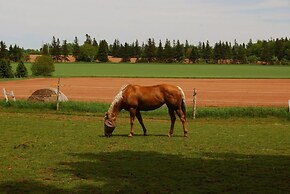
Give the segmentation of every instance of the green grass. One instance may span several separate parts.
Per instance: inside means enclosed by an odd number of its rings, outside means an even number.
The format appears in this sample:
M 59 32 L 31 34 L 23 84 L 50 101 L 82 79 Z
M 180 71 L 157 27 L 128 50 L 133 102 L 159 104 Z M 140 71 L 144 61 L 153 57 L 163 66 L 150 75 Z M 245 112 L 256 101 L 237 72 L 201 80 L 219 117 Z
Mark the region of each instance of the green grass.
M 104 138 L 103 133 L 103 118 L 90 113 L 63 114 L 52 111 L 31 111 L 23 112 L 1 107 L 0 112 L 0 193 L 287 193 L 290 189 L 289 181 L 290 173 L 290 122 L 284 119 L 274 118 L 257 118 L 203 119 L 189 120 L 189 137 L 184 139 L 180 122 L 176 123 L 174 136 L 170 138 L 166 136 L 170 123 L 167 119 L 144 116 L 144 122 L 148 129 L 149 136 L 142 136 L 141 127 L 136 123 L 136 136 L 128 139 L 129 128 L 128 117 L 119 117 L 117 121 L 117 127 L 111 138 Z
M 290 66 L 274 66 L 252 65 L 247 65 L 245 64 L 239 65 L 195 64 L 173 64 L 153 63 L 149 64 L 143 63 L 132 64 L 128 63 L 122 63 L 118 64 L 110 63 L 55 63 L 55 71 L 53 74 L 54 77 L 159 77 L 182 78 L 290 78 Z M 26 62 L 26 65 L 29 70 L 29 75 L 31 75 L 30 66 L 32 65 Z M 12 64 L 14 69 L 16 69 L 17 64 Z
M 198 107 L 196 113 L 196 118 L 234 118 L 232 117 L 241 118 L 262 118 L 273 117 L 286 119 L 290 120 L 290 114 L 288 111 L 287 107 Z M 108 109 L 110 105 L 109 103 L 87 102 L 70 101 L 66 102 L 60 103 L 60 108 L 59 113 L 67 114 L 82 113 L 91 113 L 98 116 L 103 116 Z M 48 103 L 23 101 L 19 101 L 6 103 L 5 101 L 0 101 L 0 107 L 6 111 L 30 112 L 37 111 L 52 111 L 56 110 L 56 103 Z M 167 107 L 165 105 L 160 108 L 153 111 L 143 111 L 142 115 L 152 118 L 156 117 L 169 118 Z M 192 117 L 192 107 L 187 106 L 187 117 L 190 118 Z M 124 116 L 127 117 L 129 113 L 123 110 L 120 115 L 122 117 Z

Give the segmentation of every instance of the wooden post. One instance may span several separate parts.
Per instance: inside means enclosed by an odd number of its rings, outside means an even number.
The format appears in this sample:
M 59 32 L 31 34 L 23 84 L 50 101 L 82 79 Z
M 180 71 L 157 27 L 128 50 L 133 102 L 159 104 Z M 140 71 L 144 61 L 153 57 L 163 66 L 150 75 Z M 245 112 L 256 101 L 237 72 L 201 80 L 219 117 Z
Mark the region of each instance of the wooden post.
M 8 99 L 8 98 L 5 88 L 3 88 L 3 94 L 6 102 L 10 101 Z
M 197 95 L 196 90 L 194 87 L 193 96 L 193 107 L 192 118 L 195 119 L 196 117 L 196 93 Z
M 58 112 L 59 108 L 59 101 L 60 87 L 60 78 L 58 78 L 57 92 L 57 100 L 56 109 Z
M 11 91 L 10 94 L 14 102 L 15 100 L 16 102 L 16 99 L 13 91 Z

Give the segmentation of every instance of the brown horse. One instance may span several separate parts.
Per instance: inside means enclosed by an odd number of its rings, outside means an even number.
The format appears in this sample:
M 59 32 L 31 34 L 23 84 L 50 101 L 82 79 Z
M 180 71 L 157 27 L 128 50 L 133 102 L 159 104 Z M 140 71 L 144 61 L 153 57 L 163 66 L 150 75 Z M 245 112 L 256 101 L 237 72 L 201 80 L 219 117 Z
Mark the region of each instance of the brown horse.
M 167 105 L 170 117 L 171 117 L 171 125 L 170 130 L 168 134 L 169 138 L 173 134 L 174 126 L 176 118 L 175 113 L 178 115 L 182 123 L 184 132 L 184 136 L 187 137 L 188 130 L 187 128 L 186 117 L 185 96 L 183 91 L 180 87 L 166 84 L 151 86 L 128 85 L 124 86 L 116 96 L 108 110 L 105 115 L 104 122 L 104 130 L 105 136 L 111 136 L 116 126 L 116 118 L 120 111 L 123 109 L 130 112 L 130 122 L 131 128 L 129 136 L 132 137 L 134 134 L 134 128 L 133 128 L 135 116 L 136 116 L 143 130 L 145 136 L 147 131 L 143 122 L 140 111 L 147 111 L 156 109 L 160 107 L 165 104 Z

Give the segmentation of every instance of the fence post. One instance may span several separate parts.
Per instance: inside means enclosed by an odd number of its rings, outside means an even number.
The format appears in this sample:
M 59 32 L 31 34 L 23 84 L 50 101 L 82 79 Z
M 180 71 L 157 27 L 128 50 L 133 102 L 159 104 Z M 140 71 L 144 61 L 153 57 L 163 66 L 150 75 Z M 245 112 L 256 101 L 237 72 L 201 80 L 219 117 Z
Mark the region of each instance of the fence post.
M 16 102 L 16 99 L 13 91 L 11 91 L 10 94 L 14 102 L 15 100 Z
M 8 98 L 5 88 L 3 88 L 3 94 L 6 102 L 8 102 Z
M 59 101 L 60 87 L 60 78 L 58 78 L 57 92 L 57 100 L 56 109 L 58 112 L 59 108 Z
M 196 90 L 194 87 L 193 96 L 193 105 L 192 118 L 195 119 L 196 117 L 196 98 L 197 92 L 196 94 Z

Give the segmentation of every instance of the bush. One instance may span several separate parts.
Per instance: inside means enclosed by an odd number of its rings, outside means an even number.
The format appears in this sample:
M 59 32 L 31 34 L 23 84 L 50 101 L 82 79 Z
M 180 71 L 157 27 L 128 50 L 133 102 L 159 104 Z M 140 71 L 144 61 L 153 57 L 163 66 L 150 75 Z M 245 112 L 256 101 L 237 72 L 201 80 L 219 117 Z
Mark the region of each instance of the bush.
M 284 65 L 290 65 L 290 61 L 285 58 L 284 57 L 281 61 L 281 64 Z
M 20 62 L 19 62 L 17 67 L 15 76 L 19 78 L 25 77 L 29 76 L 28 75 L 27 69 L 22 61 Z
M 51 57 L 44 55 L 36 58 L 35 62 L 33 63 L 31 67 L 32 75 L 39 76 L 39 75 L 44 76 L 50 76 L 53 74 L 51 73 L 55 71 L 53 60 Z
M 7 60 L 1 59 L 0 62 L 0 78 L 10 78 L 14 77 L 11 65 L 9 61 Z

